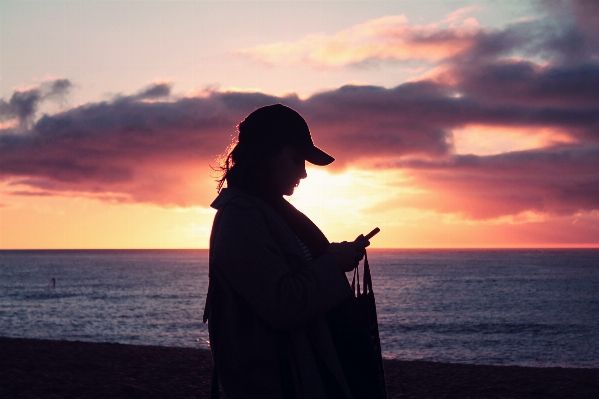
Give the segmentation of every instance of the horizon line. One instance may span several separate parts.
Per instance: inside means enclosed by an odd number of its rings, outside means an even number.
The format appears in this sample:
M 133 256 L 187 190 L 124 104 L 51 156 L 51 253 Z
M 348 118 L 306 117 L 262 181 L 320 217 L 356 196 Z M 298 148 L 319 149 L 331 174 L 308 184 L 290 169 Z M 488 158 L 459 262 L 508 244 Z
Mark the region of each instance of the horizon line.
M 377 251 L 380 250 L 532 250 L 551 249 L 555 250 L 564 249 L 599 249 L 599 243 L 597 244 L 577 245 L 545 246 L 521 246 L 473 247 L 397 247 L 380 247 L 369 248 L 367 249 Z M 5 251 L 153 251 L 151 250 L 160 251 L 178 250 L 182 251 L 209 250 L 209 248 L 0 248 L 0 252 Z

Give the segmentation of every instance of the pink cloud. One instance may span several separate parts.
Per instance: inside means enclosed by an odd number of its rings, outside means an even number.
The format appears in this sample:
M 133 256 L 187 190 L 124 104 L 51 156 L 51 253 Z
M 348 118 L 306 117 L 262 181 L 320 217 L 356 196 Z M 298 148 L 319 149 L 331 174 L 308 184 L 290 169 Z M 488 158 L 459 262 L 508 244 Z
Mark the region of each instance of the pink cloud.
M 569 215 L 581 212 L 589 212 L 599 209 L 599 146 L 564 145 L 551 148 L 514 152 L 488 156 L 461 155 L 451 157 L 445 161 L 403 161 L 400 166 L 413 178 L 416 186 L 428 192 L 397 199 L 397 203 L 435 210 L 441 212 L 461 213 L 475 219 L 490 219 L 508 215 L 516 215 L 526 212 L 553 215 Z
M 451 14 L 443 22 L 427 25 L 411 25 L 405 15 L 387 16 L 359 24 L 331 35 L 323 34 L 312 34 L 293 42 L 279 42 L 238 50 L 235 54 L 248 57 L 269 64 L 306 64 L 319 67 L 335 67 L 360 64 L 374 60 L 403 60 L 416 59 L 430 61 L 438 61 L 461 53 L 472 45 L 477 34 L 481 29 L 475 19 L 465 16 L 473 9 L 469 8 Z
M 508 105 L 479 100 L 472 96 L 454 97 L 452 88 L 432 82 L 406 83 L 393 89 L 363 86 L 349 86 L 316 95 L 302 101 L 294 96 L 282 98 L 256 93 L 212 92 L 200 97 L 147 101 L 139 93 L 131 96 L 120 96 L 111 101 L 87 104 L 53 115 L 44 115 L 26 132 L 5 130 L 0 137 L 0 177 L 19 185 L 18 191 L 27 191 L 22 187 L 32 187 L 45 193 L 92 196 L 105 200 L 155 203 L 161 205 L 191 206 L 208 203 L 215 193 L 209 167 L 232 140 L 237 123 L 252 110 L 262 105 L 281 102 L 293 107 L 306 117 L 318 145 L 335 155 L 337 168 L 363 160 L 373 159 L 395 167 L 414 169 L 422 183 L 442 180 L 454 175 L 457 182 L 462 169 L 454 164 L 435 161 L 426 168 L 400 160 L 406 157 L 445 160 L 452 156 L 452 130 L 462 126 L 477 124 L 508 126 L 552 126 L 567 134 L 578 135 L 583 140 L 592 140 L 599 116 L 593 108 L 556 108 L 551 110 L 533 105 Z M 516 159 L 506 158 L 499 170 L 507 171 L 511 161 L 517 166 Z M 457 183 L 453 187 L 454 192 L 472 189 Z M 476 176 L 483 183 L 488 176 L 482 172 Z M 577 153 L 571 153 L 572 163 L 578 159 Z M 479 160 L 486 162 L 494 158 L 486 157 Z M 455 158 L 455 162 L 462 162 L 466 158 Z M 436 185 L 439 190 L 450 188 Z M 514 170 L 526 170 L 520 165 Z

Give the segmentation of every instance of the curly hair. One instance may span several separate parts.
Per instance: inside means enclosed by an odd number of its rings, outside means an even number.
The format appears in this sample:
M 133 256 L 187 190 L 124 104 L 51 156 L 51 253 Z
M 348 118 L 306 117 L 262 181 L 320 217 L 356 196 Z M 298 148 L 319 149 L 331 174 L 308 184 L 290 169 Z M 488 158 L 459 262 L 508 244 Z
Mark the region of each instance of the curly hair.
M 228 146 L 223 157 L 219 161 L 219 165 L 215 168 L 220 174 L 216 180 L 217 184 L 217 191 L 220 193 L 226 182 L 226 187 L 237 187 L 253 193 L 265 192 L 268 188 L 271 170 L 270 161 L 282 148 L 284 144 L 272 142 L 268 143 L 242 142 L 237 141 Z M 238 132 L 243 130 L 243 122 L 236 127 Z

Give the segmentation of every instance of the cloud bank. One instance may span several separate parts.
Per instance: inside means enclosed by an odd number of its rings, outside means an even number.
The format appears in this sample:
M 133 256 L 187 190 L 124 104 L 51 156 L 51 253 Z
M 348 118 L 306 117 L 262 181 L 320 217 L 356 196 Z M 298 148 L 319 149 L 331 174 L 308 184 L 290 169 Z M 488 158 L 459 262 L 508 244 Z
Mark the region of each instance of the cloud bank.
M 390 89 L 372 86 L 346 86 L 301 99 L 296 96 L 279 97 L 260 93 L 209 91 L 193 97 L 175 97 L 170 83 L 155 83 L 132 95 L 121 95 L 109 101 L 86 104 L 34 119 L 39 103 L 67 93 L 71 85 L 68 80 L 58 80 L 24 91 L 16 91 L 10 99 L 0 101 L 0 117 L 4 123 L 0 133 L 0 177 L 13 195 L 83 195 L 110 201 L 153 203 L 162 206 L 206 206 L 215 194 L 209 167 L 230 143 L 240 120 L 257 107 L 279 102 L 297 109 L 308 121 L 316 144 L 334 155 L 337 169 L 354 164 L 376 168 L 398 168 L 413 178 L 412 184 L 429 194 L 396 199 L 398 204 L 440 211 L 461 213 L 477 220 L 529 212 L 563 215 L 599 210 L 599 73 L 599 8 L 589 2 L 546 2 L 544 17 L 533 21 L 524 21 L 496 30 L 485 30 L 459 13 L 449 16 L 443 24 L 416 29 L 397 16 L 371 21 L 328 39 L 352 38 L 341 47 L 343 55 L 329 65 L 349 65 L 369 59 L 391 57 L 382 53 L 362 51 L 373 43 L 396 43 L 408 57 L 419 58 L 426 52 L 439 64 L 437 73 Z M 541 148 L 486 156 L 454 153 L 454 131 L 472 125 L 557 132 L 563 138 Z M 428 53 L 431 43 L 449 50 Z M 272 51 L 278 57 L 287 57 L 290 50 Z M 343 54 L 344 47 L 357 51 Z M 275 57 L 268 62 L 283 62 Z
M 599 145 L 566 145 L 557 147 L 507 153 L 489 156 L 462 155 L 452 156 L 448 161 L 407 161 L 398 163 L 394 166 L 407 169 L 419 186 L 428 192 L 398 197 L 397 202 L 406 206 L 423 207 L 445 213 L 461 213 L 475 219 L 491 219 L 507 215 L 516 215 L 527 212 L 534 212 L 538 214 L 570 215 L 582 212 L 589 212 L 599 209 Z M 429 193 L 438 193 L 442 195 L 433 196 Z

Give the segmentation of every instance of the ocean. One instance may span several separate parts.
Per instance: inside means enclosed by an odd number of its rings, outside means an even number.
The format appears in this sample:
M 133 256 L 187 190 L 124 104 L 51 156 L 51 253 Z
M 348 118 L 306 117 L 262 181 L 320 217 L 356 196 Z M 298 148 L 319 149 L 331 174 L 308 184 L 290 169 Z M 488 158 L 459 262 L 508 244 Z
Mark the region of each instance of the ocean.
M 369 250 L 369 256 L 377 305 L 383 357 L 409 360 L 498 365 L 581 367 L 599 367 L 599 250 L 593 249 L 562 250 Z M 205 348 L 209 348 L 207 328 L 201 321 L 207 285 L 207 250 L 66 250 L 62 251 L 0 251 L 0 336 Z

